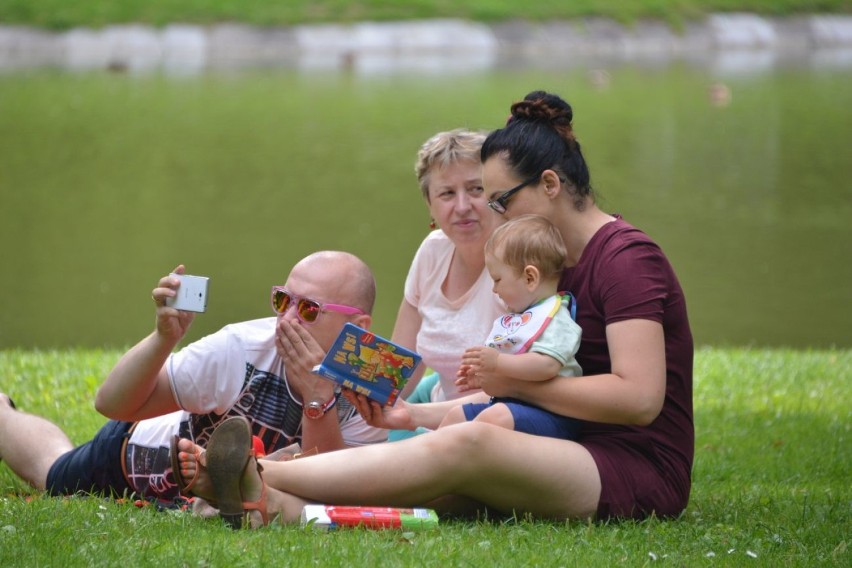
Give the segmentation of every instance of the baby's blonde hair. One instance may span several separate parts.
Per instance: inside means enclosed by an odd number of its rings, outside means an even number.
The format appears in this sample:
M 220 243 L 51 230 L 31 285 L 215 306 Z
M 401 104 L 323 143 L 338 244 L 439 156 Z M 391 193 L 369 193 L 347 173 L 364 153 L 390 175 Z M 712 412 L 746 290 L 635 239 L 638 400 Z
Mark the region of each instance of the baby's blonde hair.
M 540 272 L 543 280 L 558 279 L 563 269 L 567 255 L 567 250 L 561 235 L 554 225 L 545 217 L 538 215 L 523 215 L 501 225 L 495 229 L 485 246 L 485 253 L 496 257 L 519 274 L 529 265 L 535 266 Z

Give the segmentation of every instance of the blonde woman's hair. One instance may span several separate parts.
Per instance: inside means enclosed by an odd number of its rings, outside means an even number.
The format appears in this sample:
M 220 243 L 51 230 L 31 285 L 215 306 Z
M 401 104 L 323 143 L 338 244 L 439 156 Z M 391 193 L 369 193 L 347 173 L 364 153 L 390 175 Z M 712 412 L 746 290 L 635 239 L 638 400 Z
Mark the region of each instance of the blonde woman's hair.
M 485 253 L 496 257 L 519 274 L 529 265 L 535 266 L 540 272 L 543 279 L 547 280 L 560 277 L 567 255 L 567 250 L 561 235 L 555 226 L 545 217 L 538 215 L 523 215 L 497 227 L 485 245 Z
M 428 191 L 430 179 L 430 175 L 434 168 L 443 168 L 461 161 L 467 161 L 480 162 L 480 150 L 486 137 L 485 133 L 472 131 L 460 128 L 435 134 L 422 145 L 418 152 L 414 168 L 420 188 L 425 199 L 429 201 Z

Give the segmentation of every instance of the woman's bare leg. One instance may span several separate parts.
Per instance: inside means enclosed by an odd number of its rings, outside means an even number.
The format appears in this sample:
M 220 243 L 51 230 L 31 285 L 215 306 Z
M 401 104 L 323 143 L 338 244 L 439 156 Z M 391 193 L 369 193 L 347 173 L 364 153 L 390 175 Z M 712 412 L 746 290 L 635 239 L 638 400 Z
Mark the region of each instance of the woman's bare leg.
M 594 460 L 586 449 L 574 442 L 519 433 L 484 423 L 469 422 L 439 429 L 433 432 L 402 441 L 328 453 L 294 461 L 265 464 L 264 479 L 269 486 L 306 499 L 325 503 L 361 505 L 413 506 L 426 504 L 446 495 L 460 495 L 473 499 L 505 513 L 529 513 L 546 518 L 586 518 L 595 514 L 600 494 L 600 479 Z
M 574 442 L 519 433 L 488 424 L 467 422 L 398 442 L 337 451 L 285 462 L 260 461 L 264 466 L 263 480 L 268 486 L 269 511 L 282 513 L 283 521 L 292 522 L 297 520 L 304 504 L 310 502 L 344 505 L 377 505 L 406 507 L 432 505 L 439 509 L 446 496 L 456 495 L 482 503 L 500 512 L 530 513 L 542 518 L 588 518 L 595 514 L 600 494 L 600 479 L 595 463 L 586 449 Z M 260 477 L 248 471 L 244 480 L 244 500 L 258 499 L 262 485 Z M 181 467 L 189 472 L 196 466 L 192 452 L 185 452 L 189 441 L 181 440 Z

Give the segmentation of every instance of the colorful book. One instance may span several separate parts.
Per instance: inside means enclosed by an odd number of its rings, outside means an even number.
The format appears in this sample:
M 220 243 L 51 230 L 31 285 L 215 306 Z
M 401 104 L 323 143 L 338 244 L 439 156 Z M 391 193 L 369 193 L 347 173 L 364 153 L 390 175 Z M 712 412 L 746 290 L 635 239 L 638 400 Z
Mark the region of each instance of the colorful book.
M 301 525 L 313 527 L 324 530 L 330 530 L 343 527 L 363 527 L 373 529 L 387 529 L 420 530 L 436 528 L 439 521 L 436 513 L 433 509 L 416 508 L 367 507 L 361 506 L 336 506 L 317 504 L 304 506 L 301 516 Z
M 419 354 L 353 324 L 347 323 L 320 364 L 313 368 L 313 372 L 334 381 L 383 405 L 390 406 L 394 404 L 400 392 L 422 359 Z

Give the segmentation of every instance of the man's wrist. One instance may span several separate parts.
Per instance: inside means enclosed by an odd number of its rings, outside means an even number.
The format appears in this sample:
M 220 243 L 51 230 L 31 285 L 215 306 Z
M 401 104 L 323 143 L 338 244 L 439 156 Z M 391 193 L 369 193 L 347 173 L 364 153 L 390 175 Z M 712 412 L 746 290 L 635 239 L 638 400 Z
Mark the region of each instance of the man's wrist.
M 321 418 L 337 404 L 337 397 L 333 394 L 329 400 L 325 401 L 322 399 L 311 399 L 303 403 L 303 413 L 307 418 L 315 420 Z
M 303 400 L 320 400 L 324 402 L 336 396 L 335 386 L 332 381 L 313 375 L 313 379 L 302 392 Z

